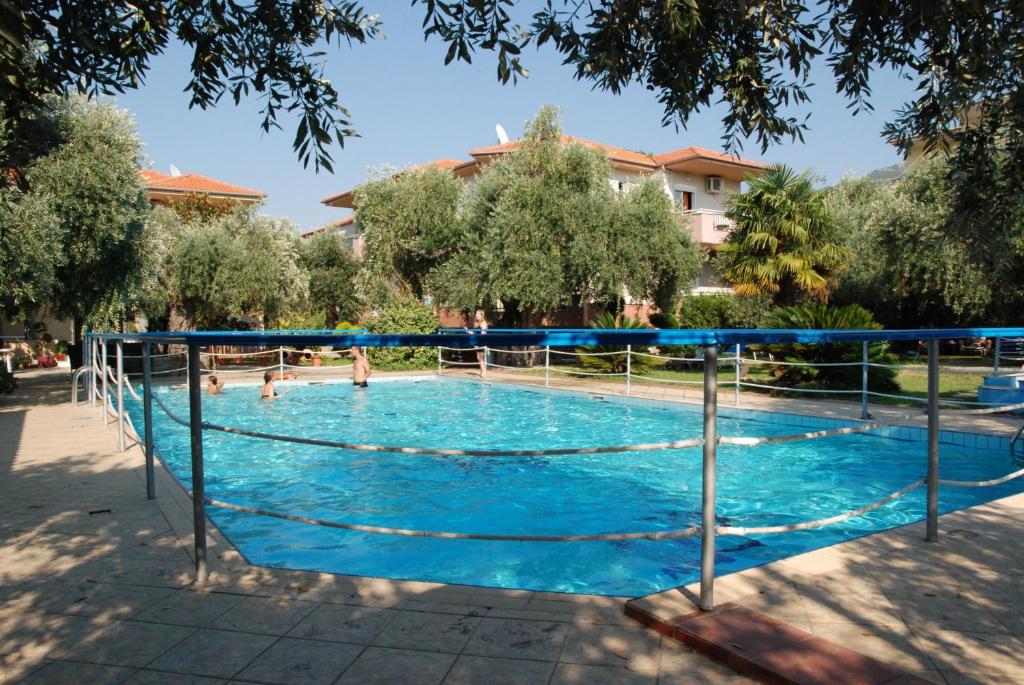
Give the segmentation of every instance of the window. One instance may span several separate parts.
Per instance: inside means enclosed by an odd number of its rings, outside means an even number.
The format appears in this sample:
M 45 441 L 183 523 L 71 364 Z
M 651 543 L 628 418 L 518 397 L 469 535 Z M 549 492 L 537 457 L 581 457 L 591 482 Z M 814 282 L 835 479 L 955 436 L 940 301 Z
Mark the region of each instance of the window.
M 692 191 L 682 190 L 677 190 L 677 200 L 682 211 L 689 211 L 693 209 L 694 194 Z

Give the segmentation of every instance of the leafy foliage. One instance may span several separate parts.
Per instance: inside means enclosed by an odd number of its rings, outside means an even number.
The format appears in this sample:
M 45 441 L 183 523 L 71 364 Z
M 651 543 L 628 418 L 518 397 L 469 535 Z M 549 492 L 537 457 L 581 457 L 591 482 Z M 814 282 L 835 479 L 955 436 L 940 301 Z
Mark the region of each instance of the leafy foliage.
M 126 0 L 84 0 L 72 3 L 51 1 L 13 0 L 0 4 L 0 102 L 3 106 L 2 117 L 17 120 L 39 104 L 43 94 L 62 94 L 71 89 L 90 94 L 117 94 L 140 86 L 148 73 L 150 58 L 164 51 L 173 39 L 192 49 L 191 78 L 185 89 L 190 95 L 190 106 L 207 109 L 227 95 L 237 104 L 252 93 L 262 96 L 262 129 L 279 128 L 278 119 L 283 111 L 299 118 L 293 147 L 305 165 L 312 159 L 316 168 L 331 169 L 330 144 L 354 135 L 335 88 L 324 77 L 321 43 L 363 41 L 378 34 L 377 16 L 367 14 L 359 2 L 236 2 L 232 0 L 191 0 L 130 2 Z
M 813 344 L 792 343 L 757 347 L 771 353 L 777 362 L 826 364 L 853 362 L 857 366 L 818 367 L 775 365 L 769 367 L 777 384 L 782 387 L 811 387 L 825 389 L 856 389 L 861 387 L 863 353 L 861 343 L 843 343 Z M 819 304 L 780 308 L 772 311 L 764 321 L 765 328 L 802 329 L 882 329 L 871 313 L 858 305 L 837 307 Z M 898 389 L 895 369 L 869 366 L 869 387 L 876 391 L 890 391 Z M 877 364 L 893 364 L 896 358 L 889 352 L 887 343 L 873 342 L 868 345 L 868 361 Z
M 27 320 L 45 306 L 56 286 L 56 268 L 63 260 L 61 249 L 61 227 L 44 198 L 36 194 L 22 192 L 14 188 L 2 188 L 0 192 L 0 313 L 10 320 Z
M 740 297 L 729 295 L 694 295 L 683 298 L 680 305 L 678 324 L 680 328 L 703 329 L 758 328 L 770 308 L 770 298 L 766 296 Z
M 426 289 L 425 283 L 428 273 L 445 257 L 444 247 L 451 244 L 458 231 L 457 210 L 463 183 L 449 171 L 428 166 L 397 173 L 392 170 L 381 170 L 381 176 L 357 188 L 355 192 L 356 220 L 362 229 L 365 243 L 365 255 L 360 276 L 360 291 L 371 304 L 383 304 L 395 295 L 422 298 Z
M 253 207 L 239 206 L 233 213 L 205 225 L 188 227 L 169 252 L 167 266 L 172 299 L 180 305 L 198 328 L 216 328 L 229 324 L 241 325 L 252 317 L 272 321 L 291 306 L 308 298 L 308 279 L 299 264 L 297 238 L 289 223 L 260 215 Z
M 839 303 L 857 303 L 870 309 L 887 325 L 901 327 L 970 325 L 983 317 L 993 301 L 993 284 L 1012 299 L 1014 284 L 1024 280 L 1010 269 L 997 278 L 990 268 L 997 259 L 1010 263 L 1024 253 L 1024 248 L 1001 242 L 996 234 L 1013 223 L 1010 217 L 1006 223 L 978 224 L 971 235 L 963 235 L 949 225 L 955 220 L 951 210 L 956 201 L 952 185 L 946 178 L 946 168 L 941 159 L 923 159 L 904 179 L 887 185 L 866 181 L 844 180 L 829 191 L 830 201 L 853 258 L 851 268 L 841 277 L 835 300 Z M 988 317 L 1000 316 L 1014 309 L 1004 300 L 990 310 Z M 986 256 L 990 251 L 1000 256 Z
M 527 135 L 515 151 L 488 165 L 467 192 L 458 233 L 450 234 L 450 242 L 441 248 L 449 257 L 430 272 L 426 286 L 440 304 L 466 312 L 503 303 L 507 322 L 515 325 L 530 316 L 586 301 L 621 302 L 625 286 L 632 297 L 667 301 L 693 280 L 699 269 L 699 250 L 679 227 L 667 196 L 653 180 L 617 197 L 608 183 L 610 165 L 601 152 L 562 139 L 556 110 L 546 106 L 528 126 Z
M 582 367 L 601 373 L 625 373 L 627 366 L 626 348 L 622 346 L 596 345 L 581 345 L 576 348 L 576 352 L 582 354 L 579 358 Z M 590 328 L 599 329 L 648 329 L 649 327 L 639 321 L 624 316 L 618 319 L 610 312 L 604 312 L 590 323 Z M 633 355 L 629 361 L 631 374 L 642 375 L 646 373 L 652 368 L 662 365 L 661 360 Z M 632 351 L 653 355 L 653 347 L 633 346 Z
M 836 241 L 836 227 L 821 191 L 815 190 L 808 172 L 797 174 L 787 166 L 776 166 L 761 176 L 747 179 L 748 190 L 728 196 L 727 216 L 735 222 L 735 227 L 719 250 L 719 268 L 740 296 L 771 294 L 777 304 L 791 304 L 805 296 L 827 301 L 834 274 L 844 268 L 848 254 Z
M 80 322 L 113 324 L 129 310 L 139 281 L 141 258 L 139 240 L 148 206 L 142 189 L 137 160 L 142 148 L 131 119 L 125 111 L 81 97 L 46 98 L 23 125 L 0 132 L 0 167 L 11 171 L 0 175 L 7 186 L 0 211 L 15 224 L 4 227 L 4 242 L 18 247 L 5 256 L 10 272 L 22 286 L 5 285 L 4 309 L 21 309 L 23 314 L 45 302 L 56 316 L 73 316 Z M 15 287 L 24 288 L 19 294 L 11 296 Z M 25 137 L 32 134 L 41 136 L 35 140 Z
M 394 299 L 364 321 L 365 326 L 370 333 L 435 333 L 441 324 L 430 308 L 414 299 L 406 297 Z M 369 349 L 369 360 L 376 367 L 383 369 L 411 369 L 432 367 L 436 362 L 435 352 L 432 348 L 416 347 L 382 347 Z
M 340 321 L 358 318 L 361 309 L 354 283 L 357 266 L 355 260 L 339 235 L 328 232 L 323 232 L 301 242 L 299 254 L 301 267 L 307 272 L 309 283 L 309 304 L 322 319 L 325 327 L 332 328 Z
M 167 206 L 172 210 L 186 223 L 198 223 L 207 222 L 219 217 L 229 214 L 234 210 L 234 204 L 229 202 L 218 202 L 211 199 L 207 194 L 190 192 Z

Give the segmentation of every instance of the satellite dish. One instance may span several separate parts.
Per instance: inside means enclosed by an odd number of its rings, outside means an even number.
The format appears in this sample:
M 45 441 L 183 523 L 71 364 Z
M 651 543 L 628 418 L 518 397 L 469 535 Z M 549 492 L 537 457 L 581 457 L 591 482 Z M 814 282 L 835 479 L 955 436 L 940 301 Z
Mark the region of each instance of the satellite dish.
M 509 141 L 509 137 L 507 133 L 501 124 L 496 124 L 495 128 L 499 144 L 507 144 Z
M 172 177 L 178 177 L 182 175 L 181 172 L 176 165 L 172 164 L 170 164 L 170 172 Z

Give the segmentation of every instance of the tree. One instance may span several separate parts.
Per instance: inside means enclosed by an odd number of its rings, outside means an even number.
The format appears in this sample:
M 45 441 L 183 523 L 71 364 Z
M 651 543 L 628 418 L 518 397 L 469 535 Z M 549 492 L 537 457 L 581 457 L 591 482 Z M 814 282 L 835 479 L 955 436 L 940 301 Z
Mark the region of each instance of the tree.
M 3 119 L 18 120 L 40 104 L 42 96 L 75 90 L 93 95 L 118 93 L 141 86 L 149 69 L 149 61 L 176 39 L 193 50 L 192 76 L 185 89 L 190 95 L 190 105 L 206 109 L 227 95 L 237 104 L 251 92 L 262 96 L 262 129 L 279 128 L 278 117 L 282 111 L 298 115 L 298 126 L 293 147 L 305 166 L 312 159 L 316 168 L 331 169 L 330 144 L 354 134 L 334 87 L 323 76 L 323 53 L 317 50 L 320 43 L 363 41 L 378 34 L 376 15 L 368 15 L 357 2 L 302 3 L 269 1 L 249 2 L 193 0 L 160 1 L 92 0 L 70 3 L 53 0 L 9 0 L 0 4 L 0 100 Z
M 524 141 L 513 152 L 487 166 L 466 193 L 458 232 L 442 250 L 447 259 L 431 271 L 427 281 L 429 291 L 441 305 L 464 311 L 503 305 L 507 322 L 514 325 L 559 308 L 596 301 L 621 305 L 626 287 L 631 298 L 669 301 L 692 282 L 699 269 L 699 251 L 680 226 L 665 192 L 653 181 L 617 196 L 609 185 L 610 165 L 600 151 L 563 140 L 554 108 L 542 108 L 535 120 L 529 124 Z
M 761 176 L 747 178 L 748 190 L 728 196 L 726 216 L 736 223 L 725 243 L 719 247 L 719 269 L 740 296 L 771 294 L 776 304 L 791 304 L 805 296 L 827 301 L 833 276 L 843 269 L 848 254 L 836 241 L 836 227 L 822 192 L 815 189 L 808 171 L 798 174 L 786 166 L 775 166 Z
M 259 215 L 254 207 L 239 206 L 232 214 L 216 219 L 209 224 L 188 227 L 169 252 L 167 268 L 171 302 L 182 307 L 192 327 L 210 329 L 227 325 L 252 326 L 255 318 L 266 324 L 295 303 L 305 301 L 308 296 L 308 279 L 299 264 L 297 237 L 289 223 Z
M 440 323 L 430 307 L 408 296 L 395 296 L 385 305 L 371 314 L 364 323 L 370 333 L 414 333 L 423 334 L 436 333 Z M 375 367 L 383 369 L 431 368 L 436 362 L 435 352 L 431 348 L 421 347 L 376 347 L 369 350 L 369 358 Z
M 1005 301 L 1000 298 L 1000 307 L 989 310 L 995 282 L 989 260 L 1011 260 L 1022 252 L 1000 242 L 996 236 L 982 248 L 974 248 L 973 241 L 948 227 L 954 219 L 953 207 L 956 202 L 945 164 L 939 159 L 924 159 L 904 178 L 889 185 L 861 180 L 845 180 L 829 191 L 830 201 L 851 252 L 855 254 L 851 267 L 840 279 L 835 299 L 838 304 L 857 303 L 873 311 L 884 324 L 896 327 L 969 325 L 989 316 L 1006 315 Z M 1013 292 L 1013 274 L 1007 274 L 1007 295 Z M 990 250 L 1003 255 L 979 258 L 979 253 Z M 1001 224 L 991 224 L 992 234 L 1001 231 Z
M 812 60 L 822 58 L 831 70 L 834 84 L 855 111 L 871 109 L 871 78 L 875 71 L 894 70 L 915 82 L 917 94 L 888 125 L 884 133 L 906 150 L 917 136 L 936 144 L 956 136 L 955 120 L 977 103 L 984 103 L 984 138 L 996 144 L 1000 128 L 1024 129 L 1024 56 L 1019 49 L 1024 33 L 1021 4 L 1015 0 L 925 3 L 909 0 L 831 0 L 813 5 L 793 0 L 751 4 L 637 0 L 590 3 L 550 0 L 533 11 L 517 11 L 512 0 L 413 0 L 421 9 L 425 34 L 446 44 L 445 63 L 471 60 L 477 51 L 495 51 L 500 82 L 528 76 L 520 56 L 526 47 L 551 44 L 579 78 L 616 94 L 635 81 L 658 94 L 666 124 L 685 125 L 693 114 L 724 102 L 724 141 L 730 150 L 750 136 L 763 148 L 787 138 L 801 138 L 809 123 L 792 109 L 808 103 Z M 379 35 L 379 21 L 357 0 L 300 3 L 269 0 L 259 2 L 83 0 L 73 3 L 31 0 L 9 0 L 0 5 L 0 98 L 8 117 L 16 117 L 41 95 L 75 89 L 92 93 L 115 93 L 141 85 L 154 58 L 175 38 L 193 50 L 192 77 L 186 88 L 193 106 L 210 107 L 226 94 L 237 103 L 251 92 L 264 96 L 263 129 L 277 127 L 280 111 L 297 113 L 299 120 L 294 146 L 302 160 L 330 169 L 329 144 L 354 134 L 335 88 L 324 78 L 319 43 L 364 41 Z
M 309 304 L 318 313 L 323 315 L 326 327 L 333 328 L 340 322 L 357 320 L 361 307 L 355 289 L 354 280 L 357 268 L 355 260 L 339 235 L 324 231 L 300 243 L 300 265 L 307 271 L 309 282 Z
M 139 282 L 142 252 L 139 241 L 148 207 L 137 168 L 141 145 L 129 115 L 122 110 L 81 97 L 64 98 L 48 97 L 21 126 L 0 131 L 0 152 L 7 156 L 0 157 L 2 205 L 4 242 L 12 247 L 4 252 L 5 272 L 12 277 L 2 296 L 8 314 L 29 315 L 44 305 L 55 315 L 73 317 L 77 324 L 114 326 L 128 311 Z
M 446 255 L 444 248 L 452 243 L 458 232 L 457 210 L 463 188 L 462 181 L 449 171 L 432 167 L 421 167 L 400 172 L 381 170 L 378 177 L 357 188 L 354 197 L 356 208 L 355 219 L 363 232 L 365 251 L 360 277 L 360 291 L 370 304 L 381 305 L 395 296 L 421 299 L 426 293 L 425 282 L 428 274 Z

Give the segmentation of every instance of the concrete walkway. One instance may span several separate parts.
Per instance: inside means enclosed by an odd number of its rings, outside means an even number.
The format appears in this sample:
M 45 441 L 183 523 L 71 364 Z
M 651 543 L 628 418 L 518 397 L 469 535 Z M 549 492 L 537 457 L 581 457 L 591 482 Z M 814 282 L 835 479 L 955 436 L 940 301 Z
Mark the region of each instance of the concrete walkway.
M 205 588 L 192 586 L 190 501 L 166 471 L 158 469 L 158 499 L 145 501 L 141 452 L 136 445 L 119 455 L 114 427 L 104 428 L 98 409 L 67 404 L 67 374 L 25 378 L 15 398 L 0 398 L 0 682 L 269 683 L 739 683 L 748 680 L 643 628 L 622 614 L 626 599 L 514 591 L 274 570 L 251 566 L 211 527 L 212 578 Z M 1024 494 L 942 517 L 940 543 L 924 544 L 921 526 L 907 526 L 721 578 L 716 585 L 717 602 L 735 602 L 939 683 L 1024 683 Z M 694 611 L 692 586 L 637 601 L 648 609 L 678 614 Z M 1015 420 L 962 416 L 957 427 L 1010 431 Z M 743 399 L 745 405 L 800 412 L 800 403 L 757 396 Z M 855 409 L 846 403 L 804 403 L 807 413 L 848 416 Z M 655 386 L 644 395 L 693 401 L 700 390 L 679 391 Z M 905 410 L 886 409 L 916 423 L 921 417 Z
M 0 682 L 100 684 L 128 682 L 209 685 L 231 681 L 277 684 L 386 683 L 552 683 L 749 683 L 724 667 L 645 630 L 622 613 L 625 599 L 490 589 L 274 570 L 249 566 L 211 526 L 211 580 L 203 589 L 192 585 L 190 502 L 168 473 L 158 468 L 158 499 L 145 501 L 143 458 L 137 445 L 119 455 L 114 425 L 104 428 L 98 408 L 68 405 L 68 375 L 50 373 L 37 378 L 21 376 L 21 388 L 13 398 L 0 398 Z

